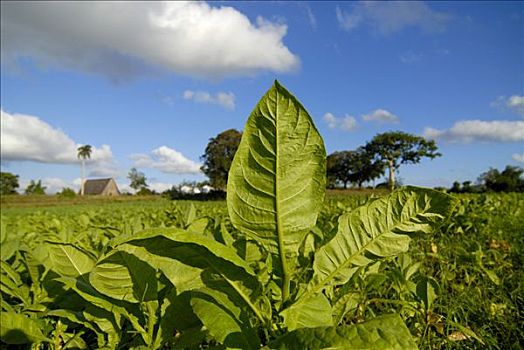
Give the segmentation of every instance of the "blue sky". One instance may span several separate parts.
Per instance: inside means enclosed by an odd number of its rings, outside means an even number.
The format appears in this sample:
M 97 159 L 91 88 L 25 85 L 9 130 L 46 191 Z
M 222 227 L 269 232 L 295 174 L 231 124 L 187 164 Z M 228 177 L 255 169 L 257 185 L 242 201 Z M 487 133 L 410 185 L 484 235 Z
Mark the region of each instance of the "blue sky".
M 313 118 L 324 139 L 328 152 L 355 149 L 382 131 L 399 130 L 435 139 L 443 157 L 399 168 L 404 183 L 426 186 L 450 186 L 453 181 L 474 180 L 490 167 L 524 164 L 524 2 L 279 2 L 121 3 L 117 2 L 83 3 L 49 2 L 29 3 L 1 2 L 1 38 L 1 169 L 20 175 L 22 190 L 30 179 L 42 179 L 52 193 L 66 186 L 78 188 L 80 173 L 75 147 L 88 143 L 95 148 L 86 170 L 90 177 L 113 176 L 124 190 L 128 185 L 127 174 L 132 166 L 145 173 L 152 188 L 162 190 L 184 180 L 199 181 L 206 179 L 198 170 L 201 156 L 210 138 L 231 127 L 241 130 L 255 104 L 276 78 L 301 100 Z

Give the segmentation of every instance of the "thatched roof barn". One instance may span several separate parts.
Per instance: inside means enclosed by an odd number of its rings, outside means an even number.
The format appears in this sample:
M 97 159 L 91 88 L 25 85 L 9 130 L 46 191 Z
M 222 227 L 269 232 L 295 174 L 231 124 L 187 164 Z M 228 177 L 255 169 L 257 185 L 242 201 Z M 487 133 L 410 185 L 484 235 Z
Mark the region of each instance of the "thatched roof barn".
M 118 188 L 116 183 L 113 178 L 108 178 L 104 179 L 98 179 L 86 180 L 84 183 L 84 195 L 96 195 L 113 196 L 120 195 L 120 192 Z

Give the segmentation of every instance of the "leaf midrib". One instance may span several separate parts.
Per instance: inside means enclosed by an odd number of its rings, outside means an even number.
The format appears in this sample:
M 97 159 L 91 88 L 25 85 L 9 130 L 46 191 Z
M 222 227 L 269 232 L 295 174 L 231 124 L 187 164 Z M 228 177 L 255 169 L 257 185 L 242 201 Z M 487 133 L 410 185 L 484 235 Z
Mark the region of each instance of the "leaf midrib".
M 65 246 L 59 246 L 60 248 L 69 260 L 74 268 L 77 272 L 80 277 L 84 280 L 87 281 L 85 277 L 80 269 L 76 264 L 72 258 L 67 252 L 64 247 Z
M 274 170 L 275 178 L 275 216 L 277 233 L 279 257 L 280 259 L 283 275 L 282 284 L 282 300 L 286 301 L 289 295 L 289 284 L 290 278 L 285 254 L 284 233 L 281 221 L 280 208 L 280 193 L 279 189 L 280 165 L 279 159 L 280 159 L 279 125 L 279 94 L 278 85 L 275 83 L 275 172 Z
M 344 262 L 324 279 L 319 283 L 314 286 L 311 290 L 302 295 L 301 299 L 306 297 L 310 297 L 318 292 L 330 281 L 337 275 L 340 270 L 348 266 L 353 260 L 356 257 L 363 253 L 368 246 L 385 234 L 392 232 L 396 228 L 404 224 L 412 218 L 413 216 L 410 216 L 408 220 L 402 221 L 402 220 L 392 227 L 376 236 L 358 250 L 353 254 Z M 416 216 L 427 211 L 423 210 L 415 215 Z M 389 207 L 389 201 L 388 204 Z
M 253 304 L 248 296 L 231 280 L 227 278 L 225 273 L 221 269 L 220 270 L 216 264 L 212 264 L 206 257 L 202 258 L 207 262 L 209 267 L 217 273 L 224 278 L 225 281 L 229 284 L 251 309 L 262 323 L 265 324 L 267 321 L 258 307 Z

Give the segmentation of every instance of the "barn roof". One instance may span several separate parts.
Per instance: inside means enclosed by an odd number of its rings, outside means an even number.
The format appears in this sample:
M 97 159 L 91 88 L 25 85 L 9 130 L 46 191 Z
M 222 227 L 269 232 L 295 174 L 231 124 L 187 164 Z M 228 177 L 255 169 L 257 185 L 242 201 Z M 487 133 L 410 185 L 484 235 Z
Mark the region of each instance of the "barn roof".
M 112 179 L 110 178 L 105 178 L 107 179 L 102 179 L 86 180 L 84 184 L 84 194 L 96 195 L 101 194 Z

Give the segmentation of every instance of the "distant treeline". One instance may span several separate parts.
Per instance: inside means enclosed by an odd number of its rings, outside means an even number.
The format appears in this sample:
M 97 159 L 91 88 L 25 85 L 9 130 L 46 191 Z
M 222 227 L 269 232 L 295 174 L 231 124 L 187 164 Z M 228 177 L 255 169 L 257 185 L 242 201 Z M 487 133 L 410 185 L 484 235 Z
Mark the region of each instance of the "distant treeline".
M 524 192 L 524 178 L 522 177 L 524 170 L 520 167 L 507 165 L 503 171 L 499 171 L 498 169 L 491 168 L 479 176 L 475 184 L 470 181 L 466 181 L 462 183 L 455 181 L 449 191 L 452 193 L 473 193 L 496 192 Z

